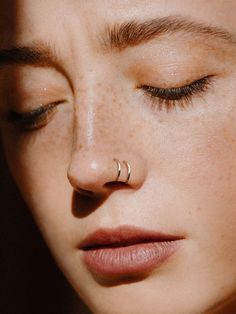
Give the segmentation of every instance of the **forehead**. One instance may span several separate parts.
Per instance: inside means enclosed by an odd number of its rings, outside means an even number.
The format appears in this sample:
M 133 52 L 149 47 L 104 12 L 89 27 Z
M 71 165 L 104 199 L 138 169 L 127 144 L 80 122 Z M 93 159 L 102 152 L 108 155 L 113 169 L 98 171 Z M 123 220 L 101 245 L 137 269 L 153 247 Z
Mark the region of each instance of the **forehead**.
M 84 36 L 93 38 L 102 30 L 105 24 L 121 23 L 130 19 L 150 19 L 173 15 L 186 16 L 200 22 L 205 22 L 216 26 L 223 27 L 227 30 L 236 34 L 236 21 L 235 17 L 236 7 L 236 1 L 232 0 L 225 1 L 217 0 L 198 0 L 194 1 L 190 0 L 182 0 L 180 5 L 180 0 L 124 0 L 120 1 L 112 0 L 92 0 L 88 1 L 84 0 L 70 0 L 66 1 L 62 0 L 18 0 L 14 1 L 1 1 L 0 6 L 1 17 L 0 21 L 2 42 L 1 45 L 7 45 L 12 43 L 9 41 L 21 41 L 39 39 L 44 39 L 45 41 L 60 40 L 67 38 L 67 44 Z

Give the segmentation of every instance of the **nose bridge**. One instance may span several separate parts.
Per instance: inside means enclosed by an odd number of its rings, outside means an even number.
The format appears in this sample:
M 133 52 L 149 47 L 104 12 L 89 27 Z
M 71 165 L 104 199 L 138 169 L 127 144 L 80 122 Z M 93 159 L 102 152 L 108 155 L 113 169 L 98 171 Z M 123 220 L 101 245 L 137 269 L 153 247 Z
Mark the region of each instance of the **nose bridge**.
M 88 147 L 102 144 L 103 145 L 111 145 L 118 137 L 122 137 L 122 131 L 124 130 L 124 126 L 121 127 L 122 122 L 120 117 L 124 118 L 125 114 L 122 107 L 122 100 L 118 98 L 118 95 L 114 87 L 107 83 L 108 79 L 104 79 L 97 73 L 92 76 L 90 75 L 84 83 L 84 87 L 80 90 L 78 92 L 75 111 L 75 130 L 77 144 L 84 147 Z

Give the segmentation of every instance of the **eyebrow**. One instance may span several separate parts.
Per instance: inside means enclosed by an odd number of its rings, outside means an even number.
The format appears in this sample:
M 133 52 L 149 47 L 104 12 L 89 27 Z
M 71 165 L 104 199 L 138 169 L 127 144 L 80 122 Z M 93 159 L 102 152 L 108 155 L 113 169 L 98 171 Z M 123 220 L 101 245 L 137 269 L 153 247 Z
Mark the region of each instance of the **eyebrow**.
M 164 35 L 171 35 L 179 33 L 192 35 L 198 37 L 200 36 L 206 39 L 217 40 L 222 40 L 229 44 L 236 45 L 236 39 L 231 33 L 224 29 L 214 26 L 191 20 L 190 18 L 177 16 L 168 16 L 144 21 L 133 20 L 119 24 L 117 22 L 114 26 L 107 25 L 105 28 L 105 36 L 102 37 L 102 43 L 106 50 L 123 50 L 129 47 L 133 47 L 144 43 L 154 39 L 159 36 Z
M 23 66 L 27 65 L 35 67 L 53 68 L 68 78 L 67 74 L 65 70 L 62 65 L 62 63 L 54 50 L 50 45 L 39 42 L 34 42 L 27 46 L 13 46 L 9 48 L 0 50 L 0 68 L 4 66 L 13 65 L 23 65 Z
M 218 27 L 193 21 L 188 18 L 177 16 L 166 16 L 168 17 L 157 18 L 145 21 L 141 21 L 134 20 L 113 25 L 106 25 L 104 34 L 99 38 L 101 39 L 102 47 L 108 50 L 123 50 L 129 47 L 133 47 L 144 43 L 154 39 L 159 36 L 164 35 L 172 35 L 178 33 L 183 33 L 198 36 L 202 36 L 208 39 L 220 40 L 220 39 L 229 44 L 236 45 L 236 39 L 234 35 L 225 30 Z M 66 77 L 70 81 L 68 74 L 62 65 L 63 63 L 58 56 L 58 55 L 51 45 L 40 42 L 34 42 L 28 45 L 13 46 L 9 48 L 0 50 L 0 68 L 7 65 L 28 65 L 36 67 L 47 67 L 55 69 Z

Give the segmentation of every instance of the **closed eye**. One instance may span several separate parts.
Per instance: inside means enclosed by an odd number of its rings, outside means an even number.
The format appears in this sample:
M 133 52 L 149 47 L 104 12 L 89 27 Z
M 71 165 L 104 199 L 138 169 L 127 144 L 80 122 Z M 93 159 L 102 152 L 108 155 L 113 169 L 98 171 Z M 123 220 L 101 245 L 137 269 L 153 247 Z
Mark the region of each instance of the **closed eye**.
M 207 91 L 210 86 L 212 81 L 213 75 L 209 75 L 191 83 L 191 84 L 180 87 L 163 88 L 153 87 L 154 86 L 143 85 L 139 87 L 144 93 L 146 95 L 151 98 L 152 102 L 157 105 L 159 110 L 161 110 L 164 108 L 168 111 L 178 106 L 182 108 L 186 108 L 190 105 L 191 101 L 194 96 L 201 96 Z
M 57 105 L 58 105 L 64 102 L 65 101 L 58 101 L 53 103 L 52 103 L 42 106 L 39 107 L 34 110 L 24 113 L 19 113 L 14 111 L 10 111 L 7 118 L 7 122 L 12 124 L 22 131 L 28 131 L 41 128 L 42 127 L 48 123 L 53 116 L 55 114 Z

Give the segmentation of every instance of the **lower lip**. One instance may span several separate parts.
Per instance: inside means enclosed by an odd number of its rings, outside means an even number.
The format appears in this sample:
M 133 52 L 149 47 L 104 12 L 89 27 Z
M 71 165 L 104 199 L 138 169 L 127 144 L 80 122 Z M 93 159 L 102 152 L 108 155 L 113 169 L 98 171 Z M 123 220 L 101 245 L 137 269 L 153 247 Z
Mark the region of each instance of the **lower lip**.
M 93 273 L 107 277 L 119 276 L 132 275 L 149 272 L 153 270 L 160 265 L 176 252 L 179 247 L 180 241 L 176 240 L 177 241 L 172 241 L 148 243 L 140 243 L 123 247 L 115 247 L 92 249 L 84 252 L 84 261 L 87 266 Z

